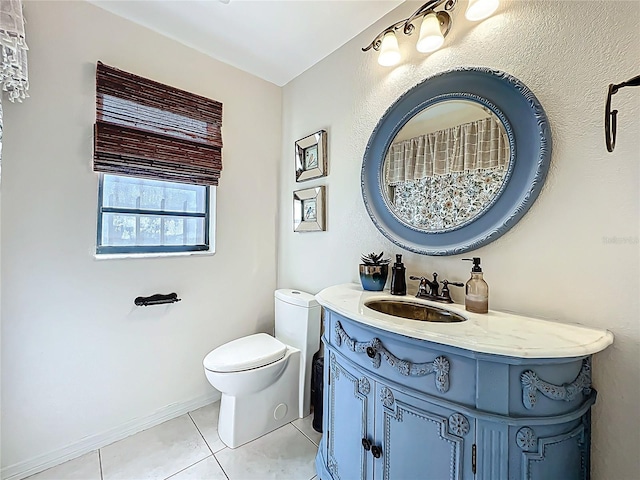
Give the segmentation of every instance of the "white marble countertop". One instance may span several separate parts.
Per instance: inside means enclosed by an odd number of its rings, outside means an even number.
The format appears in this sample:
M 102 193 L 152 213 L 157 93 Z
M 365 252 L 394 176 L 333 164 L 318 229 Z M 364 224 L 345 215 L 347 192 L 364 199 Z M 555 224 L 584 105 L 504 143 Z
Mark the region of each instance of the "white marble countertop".
M 321 305 L 352 320 L 390 332 L 477 352 L 523 358 L 552 358 L 575 357 L 597 353 L 613 343 L 613 334 L 607 330 L 596 329 L 576 324 L 570 324 L 538 319 L 490 310 L 487 314 L 476 314 L 466 311 L 464 305 L 439 303 L 417 298 L 411 295 L 401 296 L 390 295 L 388 291 L 378 292 L 364 291 L 359 284 L 344 284 L 326 288 L 317 294 L 316 298 Z M 410 320 L 377 312 L 365 306 L 365 302 L 381 299 L 404 300 L 430 305 L 449 310 L 465 317 L 467 321 L 455 323 L 439 323 Z

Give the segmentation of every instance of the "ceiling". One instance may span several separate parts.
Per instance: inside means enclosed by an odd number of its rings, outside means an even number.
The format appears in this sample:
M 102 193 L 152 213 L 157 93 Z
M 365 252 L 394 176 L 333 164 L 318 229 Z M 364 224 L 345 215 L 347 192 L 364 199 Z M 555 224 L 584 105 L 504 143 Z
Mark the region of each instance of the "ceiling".
M 219 60 L 280 86 L 284 85 L 346 43 L 405 0 L 147 0 L 88 0 L 93 4 L 164 35 Z

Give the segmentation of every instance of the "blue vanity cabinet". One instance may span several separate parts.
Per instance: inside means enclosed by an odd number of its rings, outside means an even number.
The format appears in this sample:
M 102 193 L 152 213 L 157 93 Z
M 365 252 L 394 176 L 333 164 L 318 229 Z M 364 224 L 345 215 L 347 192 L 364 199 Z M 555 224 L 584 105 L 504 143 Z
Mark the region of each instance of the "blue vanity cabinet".
M 589 480 L 590 411 L 597 394 L 591 387 L 591 357 L 553 358 L 519 358 L 481 353 L 413 338 L 375 328 L 325 309 L 323 342 L 325 346 L 323 436 L 316 460 L 318 478 L 326 480 Z
M 411 480 L 424 478 L 461 480 L 473 478 L 472 462 L 475 421 L 456 411 L 409 395 L 379 379 L 375 380 L 366 372 L 355 366 L 339 352 L 328 347 L 325 353 L 329 356 L 327 399 L 331 406 L 324 417 L 326 437 L 326 467 L 332 479 L 355 480 L 385 479 L 390 480 Z
M 382 446 L 382 456 L 374 464 L 374 478 L 387 480 L 442 479 L 462 480 L 474 478 L 473 465 L 473 452 L 475 437 L 475 420 L 454 410 L 422 400 L 381 384 L 377 384 L 376 401 L 376 418 L 375 433 Z
M 371 441 L 374 429 L 373 420 L 370 410 L 373 406 L 373 394 L 372 387 L 375 383 L 365 373 L 345 362 L 336 361 L 336 356 L 333 352 L 329 355 L 330 361 L 325 368 L 325 400 L 332 406 L 328 410 L 328 415 L 323 417 L 324 426 L 323 431 L 327 433 L 325 442 L 327 462 L 326 466 L 335 480 L 341 479 L 350 480 L 371 478 L 372 472 L 373 457 L 363 444 Z
M 558 425 L 549 425 L 541 424 L 510 427 L 509 437 L 513 446 L 510 450 L 509 465 L 509 479 L 574 480 L 582 480 L 590 478 L 589 471 L 590 463 L 589 459 L 590 417 L 588 413 L 577 420 Z

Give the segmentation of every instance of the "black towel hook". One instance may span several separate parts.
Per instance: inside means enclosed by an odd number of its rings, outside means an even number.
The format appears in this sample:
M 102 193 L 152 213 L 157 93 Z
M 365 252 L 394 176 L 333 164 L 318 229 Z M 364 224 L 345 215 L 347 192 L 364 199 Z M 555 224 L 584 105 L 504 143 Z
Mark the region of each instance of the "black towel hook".
M 640 86 L 640 75 L 638 75 L 625 82 L 618 84 L 609 84 L 608 93 L 605 110 L 605 139 L 608 152 L 613 152 L 615 145 L 617 129 L 617 118 L 618 110 L 611 111 L 611 97 L 618 92 L 620 88 L 627 86 Z

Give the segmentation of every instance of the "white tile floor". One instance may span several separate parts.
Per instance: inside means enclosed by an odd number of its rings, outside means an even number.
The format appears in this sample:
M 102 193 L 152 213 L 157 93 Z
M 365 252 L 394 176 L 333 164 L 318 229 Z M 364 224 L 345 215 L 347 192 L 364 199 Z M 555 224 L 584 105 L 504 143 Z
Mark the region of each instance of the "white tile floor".
M 321 435 L 312 429 L 312 416 L 297 420 L 252 442 L 235 449 L 229 449 L 219 439 L 217 429 L 219 401 L 131 436 L 105 447 L 32 476 L 28 480 L 234 480 L 316 480 L 314 461 Z

